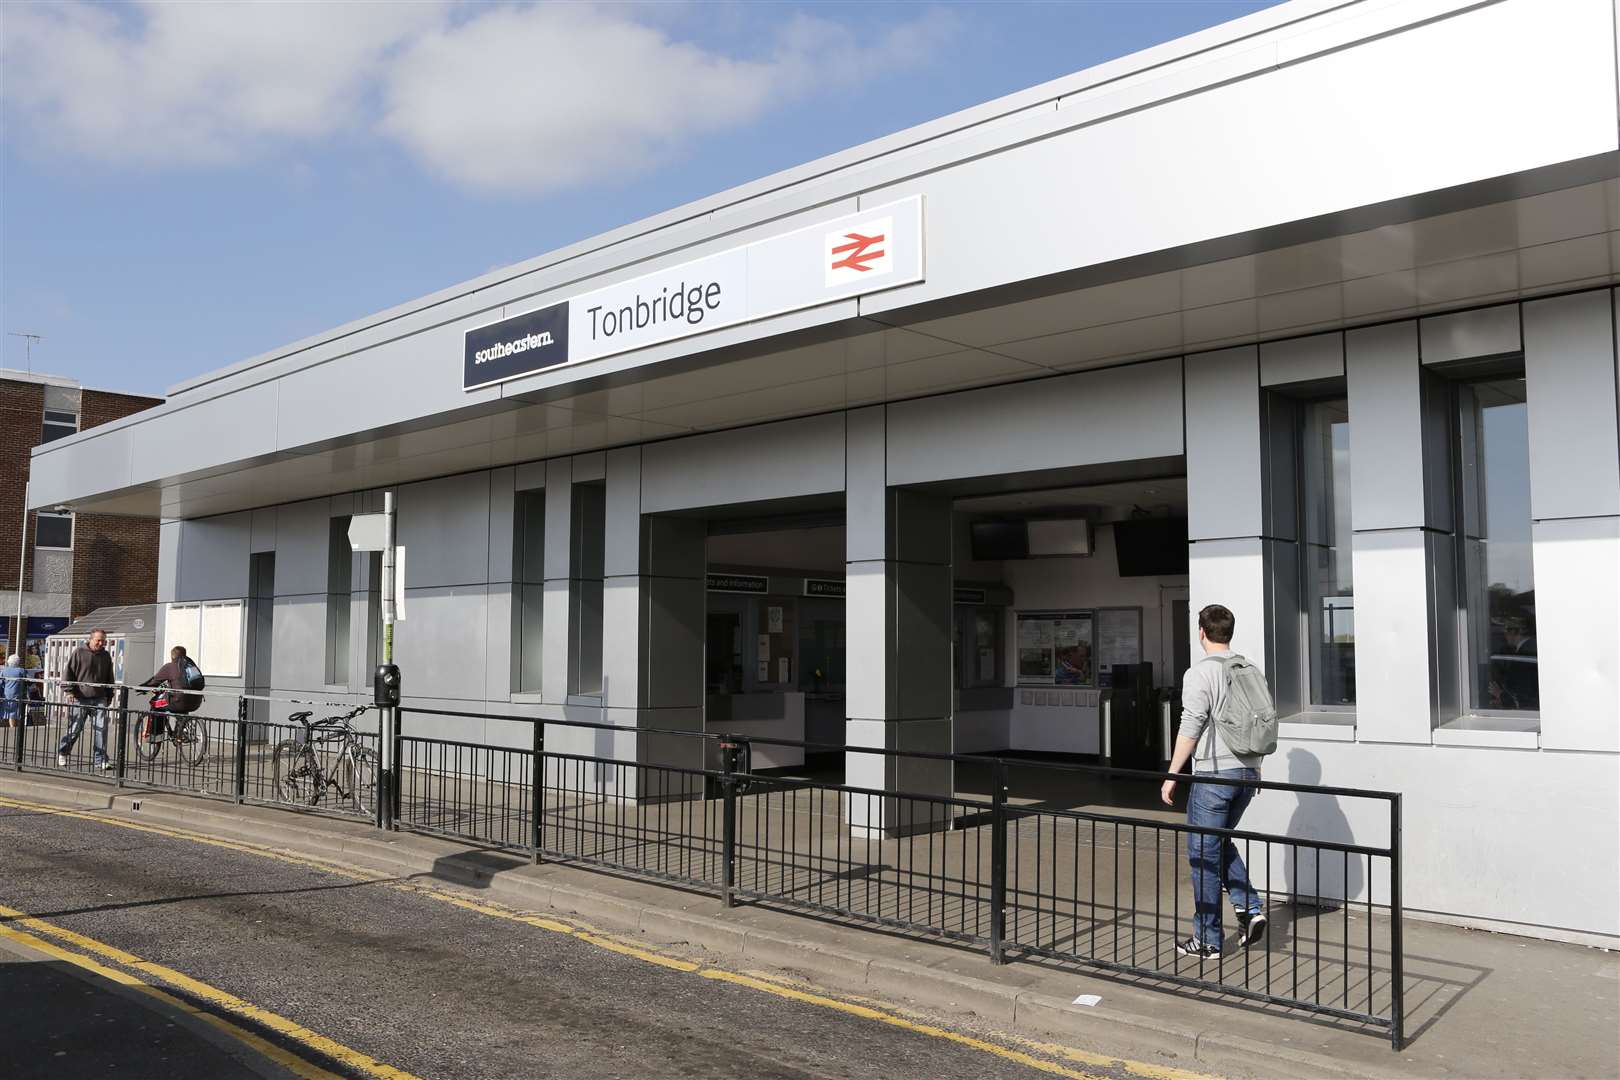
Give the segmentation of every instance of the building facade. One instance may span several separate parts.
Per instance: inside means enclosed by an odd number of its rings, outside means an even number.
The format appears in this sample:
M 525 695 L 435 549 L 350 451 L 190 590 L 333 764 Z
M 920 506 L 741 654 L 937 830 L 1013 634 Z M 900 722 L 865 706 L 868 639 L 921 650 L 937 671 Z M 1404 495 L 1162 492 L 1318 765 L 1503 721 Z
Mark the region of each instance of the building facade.
M 70 378 L 3 369 L 0 373 L 0 412 L 5 418 L 0 434 L 0 578 L 8 590 L 0 623 L 10 651 L 39 656 L 43 640 L 76 618 L 100 607 L 154 602 L 157 590 L 158 523 L 156 518 L 72 512 L 54 504 L 24 507 L 34 448 L 159 405 L 164 399 L 86 388 Z M 23 620 L 19 641 L 17 621 L 19 601 Z
M 348 551 L 346 523 L 394 489 L 409 573 L 397 648 L 407 697 L 424 704 L 543 718 L 608 719 L 619 731 L 578 740 L 579 750 L 648 761 L 663 753 L 649 727 L 799 734 L 834 745 L 1064 753 L 1156 762 L 1164 751 L 1155 711 L 1174 701 L 1201 605 L 1219 601 L 1238 613 L 1236 649 L 1264 664 L 1286 720 L 1268 778 L 1403 791 L 1408 909 L 1457 922 L 1614 946 L 1620 939 L 1620 462 L 1615 329 L 1620 271 L 1620 132 L 1614 0 L 1395 5 L 1299 0 L 706 199 L 181 384 L 163 406 L 39 448 L 32 505 L 162 517 L 158 589 L 168 641 L 195 643 L 211 685 L 364 697 L 376 654 L 377 562 Z M 1253 827 L 1379 845 L 1385 824 L 1311 797 L 1254 804 Z M 946 791 L 952 776 L 933 765 L 876 769 L 851 755 L 848 784 Z M 498 739 L 498 725 L 445 718 L 445 738 Z M 1344 879 L 1326 888 L 1377 902 L 1388 884 Z

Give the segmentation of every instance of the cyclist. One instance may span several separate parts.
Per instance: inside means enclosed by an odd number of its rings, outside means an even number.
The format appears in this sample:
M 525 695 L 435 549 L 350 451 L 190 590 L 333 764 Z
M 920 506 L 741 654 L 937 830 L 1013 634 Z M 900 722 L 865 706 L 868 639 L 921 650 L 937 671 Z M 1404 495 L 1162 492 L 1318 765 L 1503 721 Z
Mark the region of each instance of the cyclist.
M 195 692 L 204 688 L 205 682 L 201 672 L 184 647 L 177 645 L 170 650 L 170 660 L 140 686 L 157 688 L 161 691 L 152 696 L 148 721 L 144 726 L 143 737 L 152 741 L 162 736 L 166 729 L 166 715 L 184 715 L 196 711 L 203 702 L 203 695 Z

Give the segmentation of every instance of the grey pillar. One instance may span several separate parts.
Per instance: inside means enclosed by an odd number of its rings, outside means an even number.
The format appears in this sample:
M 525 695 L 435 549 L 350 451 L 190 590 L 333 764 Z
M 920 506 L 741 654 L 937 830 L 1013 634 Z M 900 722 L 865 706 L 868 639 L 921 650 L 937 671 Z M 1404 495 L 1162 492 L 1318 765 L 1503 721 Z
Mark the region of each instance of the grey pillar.
M 623 771 L 619 793 L 631 799 L 684 798 L 701 790 L 701 779 L 672 769 L 702 769 L 702 740 L 654 732 L 703 730 L 706 528 L 703 520 L 642 515 L 640 495 L 641 448 L 632 446 L 606 454 L 606 508 L 603 627 L 604 718 L 625 732 L 614 736 L 613 757 L 645 767 Z
M 952 618 L 951 513 L 950 498 L 887 487 L 883 407 L 873 407 L 848 414 L 846 643 L 847 691 L 846 744 L 894 750 L 949 752 L 952 746 L 951 622 Z M 845 780 L 850 786 L 949 797 L 954 787 L 950 763 L 846 752 Z M 949 807 L 924 801 L 851 796 L 845 812 L 852 832 L 894 835 L 936 827 L 949 816 Z

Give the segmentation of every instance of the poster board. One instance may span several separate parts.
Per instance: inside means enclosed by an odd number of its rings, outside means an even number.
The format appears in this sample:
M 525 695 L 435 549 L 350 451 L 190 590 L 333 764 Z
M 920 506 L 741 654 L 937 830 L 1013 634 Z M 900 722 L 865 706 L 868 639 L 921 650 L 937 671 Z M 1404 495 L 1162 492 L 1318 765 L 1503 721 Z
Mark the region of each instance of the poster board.
M 1115 664 L 1136 664 L 1142 661 L 1142 607 L 1099 608 L 1097 612 L 1097 634 L 1096 649 L 1099 686 L 1112 687 L 1112 669 Z
M 1016 633 L 1017 680 L 1018 685 L 1084 687 L 1095 687 L 1095 611 L 1087 609 L 1057 611 L 1015 611 Z

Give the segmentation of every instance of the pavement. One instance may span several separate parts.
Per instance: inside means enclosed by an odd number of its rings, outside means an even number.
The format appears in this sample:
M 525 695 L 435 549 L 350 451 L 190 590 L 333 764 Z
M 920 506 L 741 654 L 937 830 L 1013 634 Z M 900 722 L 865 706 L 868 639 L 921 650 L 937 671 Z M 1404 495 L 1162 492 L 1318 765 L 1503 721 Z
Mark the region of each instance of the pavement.
M 1029 960 L 994 968 L 979 951 L 757 906 L 724 910 L 714 897 L 564 865 L 531 866 L 526 858 L 418 835 L 382 833 L 367 825 L 165 794 L 122 792 L 66 778 L 10 773 L 0 776 L 0 795 L 37 804 L 92 809 L 113 820 L 187 830 L 443 887 L 526 911 L 587 920 L 641 947 L 714 970 L 749 971 L 794 985 L 879 1001 L 899 1015 L 945 1016 L 951 1025 L 1036 1047 L 1051 1039 L 1077 1060 L 1128 1060 L 1166 1067 L 1240 1076 L 1620 1076 L 1620 958 L 1604 951 L 1420 922 L 1407 922 L 1409 1047 L 1396 1055 L 1379 1031 L 1102 974 Z M 445 950 L 444 967 L 426 970 L 429 980 L 500 980 L 515 961 L 510 948 L 482 954 L 462 947 Z M 913 1061 L 908 1051 L 903 1075 L 1000 1075 L 978 1063 Z M 761 1048 L 793 1046 L 794 1023 L 757 1021 L 744 1009 L 741 1027 L 762 1034 Z M 837 1061 L 827 1075 L 855 1075 L 860 1062 L 895 1058 L 856 1039 L 863 1052 Z M 817 1058 L 756 1066 L 738 1075 L 778 1075 L 770 1068 L 809 1069 Z M 618 992 L 638 996 L 647 982 L 645 971 L 625 975 Z M 720 1058 L 689 1061 L 698 1075 L 722 1075 Z M 104 840 L 68 846 L 74 862 L 106 847 Z M 68 818 L 49 826 L 82 831 L 109 827 Z M 843 1047 L 846 1034 L 830 1039 L 817 1019 L 819 1045 Z M 522 1024 L 546 1024 L 544 1012 L 526 1014 Z M 410 941 L 438 933 L 432 919 Z M 1087 993 L 1100 998 L 1093 1006 L 1073 1004 Z M 280 933 L 298 920 L 274 917 Z

